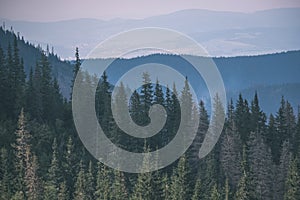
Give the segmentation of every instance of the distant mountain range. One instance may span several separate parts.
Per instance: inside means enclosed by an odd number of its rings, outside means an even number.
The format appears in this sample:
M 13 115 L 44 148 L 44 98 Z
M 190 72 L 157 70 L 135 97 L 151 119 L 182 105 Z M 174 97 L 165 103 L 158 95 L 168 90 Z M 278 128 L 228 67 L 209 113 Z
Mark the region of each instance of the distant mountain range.
M 37 22 L 15 21 L 4 19 L 0 20 L 5 23 L 8 30 L 12 25 L 15 32 L 20 32 L 31 42 L 45 46 L 48 44 L 55 47 L 55 51 L 63 58 L 70 58 L 74 57 L 74 47 L 79 46 L 82 56 L 84 56 L 100 42 L 112 35 L 128 29 L 146 27 L 160 27 L 174 29 L 190 36 L 204 46 L 212 56 L 226 56 L 249 55 L 254 55 L 286 51 L 300 49 L 300 24 L 297 19 L 300 19 L 300 8 L 287 8 L 285 9 L 277 9 L 262 11 L 251 13 L 226 12 L 202 10 L 184 10 L 165 15 L 151 17 L 139 20 L 129 19 L 115 19 L 106 21 L 94 19 L 78 19 L 54 22 Z
M 295 109 L 300 103 L 300 51 L 288 51 L 290 52 L 255 56 L 244 56 L 225 58 L 226 57 L 213 58 L 213 59 L 221 74 L 224 81 L 228 99 L 232 98 L 235 100 L 240 92 L 245 98 L 251 100 L 256 90 L 260 98 L 260 103 L 263 110 L 268 113 L 276 113 L 282 95 L 290 101 Z M 185 76 L 187 75 L 189 80 L 195 89 L 199 97 L 208 101 L 208 94 L 207 89 L 201 77 L 191 69 L 193 68 L 179 56 L 175 55 L 165 55 L 155 54 L 152 55 L 127 59 L 116 59 L 111 66 L 107 70 L 109 81 L 113 84 L 126 72 L 135 66 L 147 63 L 159 63 L 167 65 L 177 70 Z M 69 99 L 71 85 L 73 66 L 72 62 L 61 61 L 58 56 L 51 54 L 48 57 L 52 67 L 52 75 L 58 79 L 63 96 Z M 34 68 L 38 59 L 40 58 L 41 50 L 19 38 L 18 43 L 20 54 L 24 61 L 25 71 L 28 76 L 30 68 Z M 9 31 L 4 31 L 0 28 L 0 47 L 7 50 L 8 43 L 13 43 L 13 34 Z M 98 65 L 108 60 L 106 59 L 100 59 L 93 62 Z M 209 58 L 193 57 L 193 59 L 207 59 Z M 151 80 L 155 80 L 154 76 Z

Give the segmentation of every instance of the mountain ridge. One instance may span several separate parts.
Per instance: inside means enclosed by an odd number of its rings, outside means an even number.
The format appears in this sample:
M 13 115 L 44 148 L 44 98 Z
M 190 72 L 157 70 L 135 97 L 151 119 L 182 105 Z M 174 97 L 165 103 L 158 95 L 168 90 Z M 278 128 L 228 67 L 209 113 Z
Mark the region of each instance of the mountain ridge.
M 53 22 L 25 22 L 6 20 L 0 20 L 0 21 L 5 22 L 7 27 L 13 26 L 16 32 L 20 32 L 31 42 L 40 44 L 45 48 L 47 44 L 54 46 L 61 57 L 71 59 L 75 56 L 71 53 L 76 45 L 80 47 L 82 55 L 87 55 L 89 51 L 102 41 L 110 36 L 129 29 L 145 27 L 159 27 L 173 29 L 188 35 L 204 46 L 212 56 L 216 56 L 229 55 L 227 56 L 257 54 L 298 49 L 300 48 L 300 41 L 298 36 L 300 33 L 300 26 L 295 19 L 300 18 L 300 8 L 287 8 L 285 9 L 274 9 L 249 13 L 224 12 L 204 10 L 186 10 L 174 12 L 164 15 L 154 16 L 143 19 L 113 19 L 109 20 L 89 19 L 76 19 Z

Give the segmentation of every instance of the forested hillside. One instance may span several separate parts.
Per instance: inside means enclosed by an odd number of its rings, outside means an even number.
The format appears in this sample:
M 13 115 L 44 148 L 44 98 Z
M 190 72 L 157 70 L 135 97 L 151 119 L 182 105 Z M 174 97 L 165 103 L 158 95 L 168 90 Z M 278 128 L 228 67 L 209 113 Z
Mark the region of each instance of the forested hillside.
M 300 82 L 299 78 L 300 74 L 299 68 L 300 64 L 300 51 L 290 51 L 275 54 L 254 56 L 226 57 L 213 58 L 213 59 L 221 74 L 225 84 L 228 100 L 232 99 L 237 100 L 238 95 L 241 91 L 245 98 L 250 101 L 255 91 L 259 91 L 261 98 L 261 104 L 267 114 L 275 113 L 279 104 L 278 99 L 284 96 L 289 100 L 293 107 L 297 107 L 300 94 L 297 89 Z M 169 65 L 183 74 L 189 76 L 189 80 L 197 86 L 198 93 L 201 98 L 208 98 L 207 89 L 201 77 L 194 76 L 190 65 L 179 56 L 171 55 L 162 55 L 157 54 L 129 59 L 117 59 L 111 66 L 107 72 L 110 78 L 111 84 L 115 83 L 122 74 L 138 64 L 144 64 L 149 62 L 158 63 Z M 23 60 L 24 64 L 24 69 L 28 79 L 31 67 L 34 71 L 36 62 L 40 57 L 42 50 L 39 45 L 35 46 L 25 41 L 23 37 L 19 36 L 15 37 L 13 30 L 4 30 L 0 27 L 0 44 L 3 49 L 7 50 L 9 42 L 12 46 L 16 38 L 20 56 Z M 63 97 L 69 99 L 71 91 L 72 75 L 72 65 L 73 61 L 69 62 L 60 60 L 58 54 L 57 56 L 50 46 L 45 52 L 52 67 L 51 73 L 58 81 Z M 108 60 L 97 60 L 96 65 Z M 193 57 L 201 61 L 202 57 Z
M 193 102 L 187 81 L 182 91 L 176 91 L 176 86 L 163 90 L 158 80 L 156 84 L 144 84 L 140 91 L 134 91 L 129 100 L 130 104 L 129 109 L 132 119 L 139 125 L 149 124 L 149 118 L 146 114 L 151 105 L 158 103 L 164 106 L 168 114 L 167 123 L 160 133 L 148 139 L 135 139 L 126 135 L 117 126 L 112 116 L 110 105 L 113 83 L 108 82 L 110 75 L 103 74 L 100 81 L 86 74 L 81 82 L 98 85 L 96 96 L 96 111 L 98 120 L 108 137 L 119 146 L 137 152 L 147 152 L 163 146 L 171 141 L 177 131 L 180 117 L 179 102 L 185 100 L 200 118 L 197 136 L 192 145 L 180 159 L 171 165 L 158 171 L 138 174 L 124 173 L 107 167 L 92 157 L 82 144 L 76 132 L 72 119 L 71 102 L 63 99 L 57 79 L 51 72 L 55 66 L 50 62 L 51 56 L 44 52 L 39 51 L 40 55 L 35 57 L 35 67 L 30 69 L 28 79 L 25 78 L 24 59 L 20 54 L 18 39 L 14 36 L 14 42 L 6 46 L 0 47 L 0 97 L 0 199 L 81 199 L 111 199 L 122 200 L 126 199 L 139 200 L 168 199 L 188 200 L 207 199 L 215 200 L 224 199 L 276 199 L 295 200 L 300 199 L 300 112 L 292 107 L 288 99 L 283 98 L 275 100 L 281 103 L 276 112 L 267 116 L 260 106 L 259 93 L 253 93 L 250 102 L 240 94 L 235 102 L 231 101 L 226 105 L 219 106 L 219 112 L 226 112 L 226 122 L 220 139 L 210 154 L 202 160 L 198 159 L 198 152 L 209 124 L 209 115 L 203 102 Z M 79 71 L 80 61 L 77 48 L 74 75 L 85 72 Z M 150 77 L 145 73 L 141 79 L 148 83 Z M 125 88 L 121 86 L 118 96 L 124 96 Z M 220 101 L 215 97 L 214 103 L 220 105 Z M 145 168 L 150 163 L 145 162 Z M 175 97 L 177 92 L 180 98 Z
M 15 35 L 13 29 L 9 30 L 4 30 L 2 26 L 0 29 L 0 44 L 2 49 L 7 50 L 9 45 L 13 45 L 15 41 L 18 46 L 20 57 L 23 60 L 24 70 L 28 78 L 31 69 L 34 70 L 36 65 L 37 60 L 41 58 L 42 49 L 39 45 L 35 46 L 26 41 L 19 34 Z M 70 93 L 70 86 L 72 78 L 72 66 L 69 62 L 63 61 L 57 56 L 53 47 L 48 47 L 44 53 L 48 56 L 48 60 L 51 65 L 51 76 L 55 77 L 58 81 L 63 95 L 68 98 Z

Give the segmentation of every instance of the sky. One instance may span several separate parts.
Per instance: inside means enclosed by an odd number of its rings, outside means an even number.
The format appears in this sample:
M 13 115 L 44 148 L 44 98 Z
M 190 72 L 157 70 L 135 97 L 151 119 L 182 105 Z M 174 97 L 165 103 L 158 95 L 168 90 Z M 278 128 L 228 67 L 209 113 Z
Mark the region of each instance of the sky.
M 116 18 L 130 18 L 139 19 L 173 12 L 186 9 L 203 9 L 221 11 L 254 12 L 259 10 L 263 10 L 277 8 L 281 8 L 300 7 L 300 0 L 104 0 L 46 0 L 0 0 L 0 18 L 15 20 L 34 21 L 39 21 L 43 22 L 48 21 L 56 21 L 80 18 L 93 18 L 106 20 Z

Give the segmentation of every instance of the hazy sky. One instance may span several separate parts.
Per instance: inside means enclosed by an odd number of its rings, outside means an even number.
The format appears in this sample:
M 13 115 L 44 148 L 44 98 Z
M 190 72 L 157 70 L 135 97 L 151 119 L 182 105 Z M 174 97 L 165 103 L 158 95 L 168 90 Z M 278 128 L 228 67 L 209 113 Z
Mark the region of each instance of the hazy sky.
M 296 7 L 300 7 L 300 0 L 104 0 L 41 0 L 0 0 L 0 18 L 5 18 L 17 20 L 44 21 L 54 21 L 78 18 L 90 18 L 107 19 L 119 17 L 122 18 L 143 18 L 156 15 L 163 14 L 185 9 L 203 9 L 227 11 L 251 12 L 255 11 L 275 8 Z

